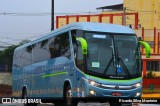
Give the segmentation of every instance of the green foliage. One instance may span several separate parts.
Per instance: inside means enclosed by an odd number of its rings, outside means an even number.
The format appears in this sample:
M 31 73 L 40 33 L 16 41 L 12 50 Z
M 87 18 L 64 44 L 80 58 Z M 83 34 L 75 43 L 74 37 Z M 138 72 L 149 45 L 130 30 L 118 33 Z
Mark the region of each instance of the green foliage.
M 12 71 L 12 67 L 13 57 L 14 51 L 17 47 L 29 42 L 31 41 L 29 40 L 25 40 L 21 41 L 18 45 L 14 45 L 10 46 L 3 51 L 0 51 L 0 64 L 3 64 L 8 65 L 8 70 L 6 70 L 11 72 Z
M 12 68 L 13 54 L 16 47 L 21 46 L 19 45 L 13 45 L 7 48 L 3 51 L 0 52 L 0 64 L 7 64 L 8 66 L 8 71 L 11 71 L 12 69 Z

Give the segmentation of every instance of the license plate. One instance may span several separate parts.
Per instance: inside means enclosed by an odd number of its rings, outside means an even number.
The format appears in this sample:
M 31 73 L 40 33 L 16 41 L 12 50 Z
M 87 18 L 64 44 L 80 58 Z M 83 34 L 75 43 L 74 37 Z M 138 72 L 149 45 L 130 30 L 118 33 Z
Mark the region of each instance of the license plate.
M 112 96 L 121 96 L 123 94 L 120 92 L 112 92 Z

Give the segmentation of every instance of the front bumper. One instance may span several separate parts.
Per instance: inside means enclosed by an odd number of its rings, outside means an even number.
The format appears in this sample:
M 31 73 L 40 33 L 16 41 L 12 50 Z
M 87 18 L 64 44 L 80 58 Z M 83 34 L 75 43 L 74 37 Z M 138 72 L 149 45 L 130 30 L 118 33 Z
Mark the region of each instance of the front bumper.
M 90 85 L 91 84 L 87 84 L 84 86 L 86 86 L 84 91 L 85 97 L 115 97 L 122 98 L 120 97 L 125 98 L 123 97 L 128 98 L 142 97 L 141 96 L 142 86 L 138 87 L 139 88 L 127 89 L 129 90 L 125 89 L 112 89 L 102 88 Z M 112 95 L 115 94 L 117 95 Z M 122 95 L 119 95 L 120 94 Z

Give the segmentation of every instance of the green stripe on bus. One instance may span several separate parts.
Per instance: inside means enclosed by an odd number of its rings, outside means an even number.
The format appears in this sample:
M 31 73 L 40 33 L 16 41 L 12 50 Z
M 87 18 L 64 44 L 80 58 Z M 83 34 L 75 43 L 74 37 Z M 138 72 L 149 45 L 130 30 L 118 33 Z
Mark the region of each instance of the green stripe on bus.
M 142 79 L 142 77 L 131 79 L 126 80 L 122 80 L 110 79 L 106 79 L 93 76 L 89 76 L 92 78 L 94 78 L 107 81 L 112 82 L 128 82 L 136 80 Z
M 58 73 L 46 74 L 40 77 L 44 78 L 47 77 L 51 77 L 60 75 L 67 74 L 67 72 L 56 72 Z
M 88 77 L 93 78 L 106 81 L 113 82 L 127 82 L 137 80 L 142 79 L 142 77 L 131 79 L 127 79 L 125 80 L 121 79 L 123 80 L 113 79 L 108 79 L 97 77 L 90 75 L 86 74 L 83 72 L 79 70 L 78 71 L 86 76 L 90 76 Z

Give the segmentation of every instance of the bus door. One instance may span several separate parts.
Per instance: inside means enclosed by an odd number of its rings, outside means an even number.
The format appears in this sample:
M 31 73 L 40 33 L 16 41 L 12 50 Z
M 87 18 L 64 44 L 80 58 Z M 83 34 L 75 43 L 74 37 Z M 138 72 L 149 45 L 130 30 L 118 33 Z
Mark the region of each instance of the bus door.
M 77 41 L 77 44 L 73 44 L 74 54 L 75 66 L 76 64 L 75 68 L 76 67 L 74 70 L 74 85 L 76 89 L 77 95 L 75 96 L 79 96 L 80 89 L 81 85 L 82 85 L 80 80 L 82 76 L 83 75 L 79 72 L 84 70 L 84 58 L 82 52 L 81 45 L 79 41 Z

